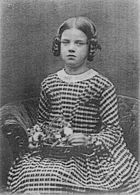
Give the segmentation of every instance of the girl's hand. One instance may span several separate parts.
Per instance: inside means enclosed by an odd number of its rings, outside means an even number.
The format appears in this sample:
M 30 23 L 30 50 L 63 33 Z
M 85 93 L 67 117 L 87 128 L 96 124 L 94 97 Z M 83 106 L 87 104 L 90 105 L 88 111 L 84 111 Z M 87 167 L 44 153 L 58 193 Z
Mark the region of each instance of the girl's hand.
M 68 141 L 71 145 L 75 146 L 82 145 L 87 145 L 88 143 L 88 137 L 81 133 L 74 133 L 68 137 Z

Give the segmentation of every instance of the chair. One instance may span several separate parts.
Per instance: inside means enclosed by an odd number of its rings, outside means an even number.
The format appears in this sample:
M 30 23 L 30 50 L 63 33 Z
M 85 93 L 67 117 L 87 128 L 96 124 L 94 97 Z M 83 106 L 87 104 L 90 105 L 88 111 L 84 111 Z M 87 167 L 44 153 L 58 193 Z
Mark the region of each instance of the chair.
M 0 112 L 1 113 L 0 118 L 0 134 L 1 152 L 0 150 L 1 155 L 0 172 L 1 177 L 0 186 L 3 191 L 6 187 L 6 182 L 9 169 L 12 163 L 17 156 L 21 156 L 28 151 L 28 141 L 26 131 L 26 129 L 33 126 L 36 122 L 37 118 L 37 113 L 39 97 L 34 97 L 36 98 L 32 98 L 20 101 L 9 103 L 1 107 Z M 133 98 L 121 95 L 118 95 L 119 114 L 120 120 L 120 124 L 123 130 L 125 140 L 128 148 L 136 158 L 138 161 L 138 151 L 139 131 L 139 127 L 138 120 L 139 116 L 138 114 L 140 102 L 138 99 Z

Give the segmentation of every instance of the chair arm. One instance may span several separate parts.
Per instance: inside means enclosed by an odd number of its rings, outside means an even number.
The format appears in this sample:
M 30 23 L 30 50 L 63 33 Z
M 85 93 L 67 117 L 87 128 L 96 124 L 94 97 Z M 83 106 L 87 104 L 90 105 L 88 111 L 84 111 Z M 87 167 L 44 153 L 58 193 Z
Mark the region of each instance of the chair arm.
M 19 124 L 18 123 L 17 121 L 10 119 L 12 120 L 7 119 L 9 120 L 6 120 L 4 125 L 2 127 L 2 131 L 6 138 L 7 138 L 10 145 L 11 146 L 14 158 L 18 156 L 22 156 L 23 154 L 24 153 L 28 151 L 28 137 L 23 127 Z
M 128 148 L 136 158 L 138 161 L 139 157 L 139 152 L 138 148 L 139 142 L 139 123 L 140 117 L 139 112 L 140 100 L 139 100 L 135 98 L 125 96 L 121 95 L 119 95 L 118 98 L 119 112 L 120 124 L 123 130 L 124 138 Z
M 26 129 L 31 126 L 30 118 L 29 117 L 24 106 L 20 104 L 16 105 L 12 104 L 7 104 L 0 109 L 1 116 L 0 117 L 0 123 L 1 129 L 6 138 L 7 138 L 12 150 L 14 157 L 14 158 L 21 155 L 26 152 L 28 151 L 28 135 Z

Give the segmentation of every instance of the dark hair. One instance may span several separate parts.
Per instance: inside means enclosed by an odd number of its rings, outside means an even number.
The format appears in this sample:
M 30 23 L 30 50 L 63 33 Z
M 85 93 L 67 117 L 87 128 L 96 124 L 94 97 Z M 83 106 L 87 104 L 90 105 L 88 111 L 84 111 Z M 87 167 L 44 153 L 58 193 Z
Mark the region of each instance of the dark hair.
M 75 28 L 79 30 L 80 30 L 85 33 L 88 39 L 89 45 L 89 50 L 87 59 L 88 61 L 92 61 L 95 55 L 95 53 L 97 49 L 101 49 L 101 47 L 98 43 L 97 38 L 97 33 L 96 28 L 94 24 L 89 18 L 80 16 L 81 17 L 73 17 L 68 19 L 62 23 L 58 29 L 57 33 L 53 41 L 52 51 L 53 51 L 54 56 L 58 56 L 60 55 L 60 51 L 61 37 L 63 32 L 68 29 Z

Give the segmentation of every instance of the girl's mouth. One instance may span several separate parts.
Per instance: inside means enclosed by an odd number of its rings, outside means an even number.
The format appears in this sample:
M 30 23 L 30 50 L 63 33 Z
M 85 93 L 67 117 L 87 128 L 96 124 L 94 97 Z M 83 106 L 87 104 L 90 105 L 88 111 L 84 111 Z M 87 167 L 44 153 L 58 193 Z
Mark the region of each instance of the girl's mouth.
M 75 60 L 76 56 L 74 55 L 67 55 L 67 59 L 70 60 Z
M 75 57 L 77 56 L 73 55 L 69 54 L 71 55 L 67 55 L 67 57 Z

